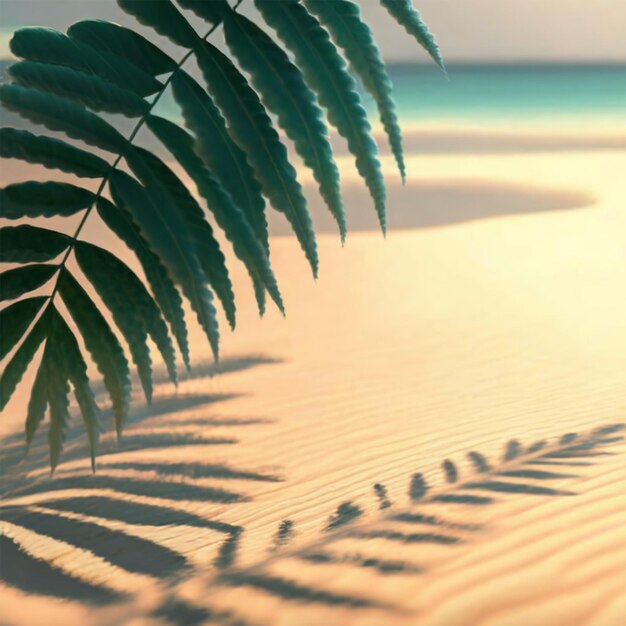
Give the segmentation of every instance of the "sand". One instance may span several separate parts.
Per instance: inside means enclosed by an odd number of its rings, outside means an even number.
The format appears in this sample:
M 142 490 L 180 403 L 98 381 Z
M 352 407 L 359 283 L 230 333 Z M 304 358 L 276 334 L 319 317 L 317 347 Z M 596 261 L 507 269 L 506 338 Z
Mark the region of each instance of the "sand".
M 589 465 L 528 465 L 545 450 L 507 464 L 501 454 L 511 439 L 525 451 L 534 441 L 548 439 L 557 462 L 574 442 L 557 443 L 568 432 L 584 438 L 600 426 L 626 421 L 626 141 L 618 132 L 570 133 L 565 140 L 540 128 L 532 133 L 495 134 L 472 151 L 459 147 L 484 129 L 447 130 L 437 149 L 415 151 L 407 160 L 411 181 L 403 189 L 388 157 L 390 232 L 385 240 L 375 230 L 374 212 L 346 157 L 340 159 L 351 233 L 343 250 L 331 222 L 314 201 L 314 215 L 322 233 L 319 238 L 320 277 L 316 283 L 310 275 L 294 238 L 280 236 L 284 225 L 273 219 L 272 259 L 287 306 L 287 318 L 270 309 L 263 320 L 257 320 L 249 282 L 239 267 L 233 273 L 240 306 L 236 333 L 224 332 L 222 374 L 210 378 L 211 366 L 203 366 L 176 390 L 169 383 L 158 384 L 154 406 L 148 410 L 137 393 L 125 449 L 106 442 L 95 479 L 89 477 L 81 435 L 69 441 L 67 458 L 50 483 L 45 458 L 45 430 L 29 459 L 6 472 L 4 505 L 29 506 L 42 516 L 62 507 L 67 520 L 98 523 L 108 534 L 77 548 L 78 525 L 73 532 L 45 533 L 47 517 L 20 522 L 24 507 L 5 522 L 5 533 L 32 555 L 95 588 L 128 595 L 122 603 L 98 607 L 31 594 L 26 602 L 24 588 L 0 586 L 0 605 L 4 624 L 167 624 L 168 609 L 179 615 L 179 623 L 274 624 L 280 625 L 619 626 L 626 611 L 626 448 L 617 431 L 586 452 L 599 455 L 568 460 Z M 577 495 L 497 493 L 484 488 L 462 492 L 493 498 L 488 504 L 410 503 L 408 483 L 420 472 L 429 489 L 425 498 L 459 492 L 440 470 L 443 459 L 453 460 L 461 474 L 460 481 L 486 481 L 465 456 L 478 450 L 492 465 L 488 480 L 502 480 L 496 475 L 508 469 L 541 470 L 569 475 L 548 480 L 510 479 Z M 345 501 L 359 508 L 362 515 L 336 532 L 324 532 L 331 515 Z M 3 418 L 3 433 L 17 430 L 28 389 L 27 379 Z M 193 359 L 202 363 L 208 356 L 198 328 L 191 326 Z M 435 516 L 446 524 L 390 520 L 397 512 Z M 292 521 L 294 534 L 276 548 L 276 530 L 283 519 Z M 243 528 L 241 534 L 200 526 L 200 518 Z M 373 484 L 384 484 L 392 507 L 380 511 Z M 130 518 L 130 504 L 163 506 Z M 403 561 L 404 570 L 381 572 L 381 561 Z M 17 437 L 4 446 L 5 457 L 19 457 Z M 166 571 L 175 571 L 175 557 L 186 558 L 186 567 L 164 582 Z M 333 554 L 333 563 L 311 563 L 310 554 Z M 454 543 L 439 543 L 432 533 L 454 537 Z M 67 498 L 91 496 L 79 506 Z

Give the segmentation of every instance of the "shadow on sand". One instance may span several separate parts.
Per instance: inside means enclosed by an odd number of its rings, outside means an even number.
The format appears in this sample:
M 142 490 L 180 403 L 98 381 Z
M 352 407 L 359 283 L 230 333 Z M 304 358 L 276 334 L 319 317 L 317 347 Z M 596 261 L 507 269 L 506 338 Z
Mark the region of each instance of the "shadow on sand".
M 280 603 L 317 604 L 330 609 L 387 611 L 390 624 L 398 608 L 377 599 L 375 585 L 361 593 L 333 587 L 333 568 L 356 568 L 377 576 L 419 576 L 428 568 L 412 559 L 421 547 L 449 551 L 487 529 L 483 524 L 471 523 L 473 506 L 486 507 L 505 497 L 562 497 L 576 494 L 562 488 L 562 483 L 578 476 L 576 470 L 612 454 L 604 448 L 622 441 L 623 424 L 600 427 L 587 434 L 568 433 L 554 442 L 542 441 L 525 446 L 515 439 L 506 442 L 501 459 L 489 459 L 475 450 L 468 452 L 465 473 L 449 458 L 441 463 L 442 484 L 433 487 L 420 471 L 409 475 L 406 494 L 390 494 L 383 482 L 374 482 L 372 494 L 375 516 L 368 515 L 364 506 L 349 499 L 341 503 L 320 527 L 319 536 L 310 544 L 293 549 L 293 542 L 298 530 L 293 519 L 282 519 L 267 551 L 267 559 L 250 567 L 237 565 L 245 527 L 191 512 L 191 503 L 217 503 L 221 511 L 251 498 L 248 494 L 222 486 L 204 484 L 205 480 L 271 485 L 282 478 L 258 469 L 232 467 L 224 463 L 207 462 L 206 454 L 218 440 L 205 430 L 197 436 L 133 431 L 154 418 L 154 426 L 183 426 L 202 423 L 196 412 L 176 414 L 189 406 L 202 411 L 229 397 L 182 396 L 180 407 L 171 396 L 156 402 L 156 414 L 143 409 L 133 415 L 124 444 L 106 451 L 98 473 L 91 476 L 86 467 L 46 479 L 12 475 L 4 484 L 2 516 L 8 530 L 0 539 L 3 582 L 28 593 L 48 595 L 98 605 L 129 599 L 122 593 L 90 578 L 88 569 L 69 572 L 31 551 L 29 545 L 20 541 L 20 528 L 88 553 L 130 573 L 151 576 L 173 584 L 152 615 L 170 624 L 187 626 L 211 622 L 233 626 L 253 626 L 240 612 L 241 606 L 215 609 L 208 594 L 205 606 L 194 605 L 176 596 L 176 583 L 192 569 L 184 553 L 138 532 L 144 527 L 170 527 L 182 535 L 196 529 L 215 533 L 210 585 L 216 589 L 242 590 L 242 600 L 252 591 L 272 597 L 280 611 Z M 202 450 L 202 462 L 158 462 L 132 457 L 136 451 L 151 445 L 153 450 Z M 272 564 L 284 558 L 298 560 L 304 568 L 289 576 L 272 569 Z M 235 430 L 261 426 L 268 420 L 239 418 L 222 422 Z M 84 439 L 73 433 L 69 453 L 86 455 Z M 44 453 L 38 451 L 33 468 L 40 470 L 48 462 Z M 326 575 L 307 576 L 306 568 L 329 568 Z M 205 423 L 209 430 L 219 419 L 209 415 Z M 449 519 L 457 509 L 462 513 L 461 519 Z M 347 551 L 342 541 L 350 541 Z
M 283 480 L 278 475 L 211 461 L 212 450 L 217 447 L 226 451 L 239 442 L 239 437 L 222 435 L 224 427 L 235 434 L 268 424 L 271 420 L 245 417 L 220 418 L 214 408 L 238 395 L 197 393 L 156 397 L 152 405 L 132 409 L 123 437 L 118 441 L 111 430 L 104 435 L 99 446 L 97 473 L 91 474 L 86 439 L 78 419 L 69 430 L 61 463 L 54 476 L 47 475 L 48 455 L 45 429 L 40 429 L 26 457 L 22 433 L 7 436 L 2 443 L 2 519 L 9 531 L 1 537 L 0 554 L 3 582 L 25 592 L 100 604 L 126 599 L 124 594 L 90 579 L 88 572 L 82 577 L 68 573 L 20 541 L 20 529 L 61 542 L 77 550 L 84 550 L 128 572 L 163 579 L 180 576 L 189 565 L 185 555 L 135 531 L 128 532 L 120 523 L 138 527 L 191 527 L 215 533 L 216 555 L 212 566 L 218 569 L 228 568 L 234 562 L 243 528 L 223 521 L 188 512 L 189 503 L 217 503 L 221 508 L 250 500 L 250 496 L 239 489 L 247 483 L 271 483 Z M 189 376 L 196 379 L 235 372 L 281 362 L 261 354 L 222 360 L 218 369 L 213 363 L 197 365 Z M 147 450 L 161 453 L 158 463 L 135 457 L 134 453 Z M 224 482 L 238 481 L 238 489 L 230 489 Z M 111 424 L 113 420 L 104 412 L 102 423 Z M 166 462 L 171 457 L 185 458 L 185 462 Z M 157 370 L 154 382 L 166 381 Z M 220 484 L 205 484 L 208 479 Z
M 486 180 L 447 179 L 443 180 L 408 180 L 405 186 L 395 186 L 389 189 L 389 206 L 394 208 L 388 213 L 388 230 L 398 230 L 432 228 L 497 217 L 515 215 L 529 215 L 538 213 L 582 209 L 593 205 L 595 199 L 586 192 L 567 189 L 558 189 Z M 379 227 L 374 212 L 362 210 L 371 204 L 365 189 L 358 183 L 346 182 L 346 218 L 350 232 L 363 231 L 378 231 Z M 318 232 L 336 233 L 336 224 L 321 202 L 312 194 L 310 205 Z M 288 225 L 282 216 L 270 214 L 270 232 L 275 235 L 286 235 L 290 233 Z

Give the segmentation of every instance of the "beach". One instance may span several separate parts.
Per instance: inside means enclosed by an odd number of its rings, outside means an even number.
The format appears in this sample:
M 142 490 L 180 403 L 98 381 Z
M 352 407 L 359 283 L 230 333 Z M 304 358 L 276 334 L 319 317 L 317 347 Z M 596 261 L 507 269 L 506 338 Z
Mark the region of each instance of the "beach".
M 166 624 L 174 606 L 181 623 L 300 626 L 390 625 L 459 626 L 618 626 L 626 611 L 626 504 L 626 447 L 618 430 L 626 412 L 626 132 L 623 125 L 573 116 L 554 125 L 531 119 L 506 125 L 458 121 L 410 122 L 405 128 L 408 180 L 403 187 L 388 153 L 381 156 L 388 185 L 389 233 L 379 234 L 371 201 L 348 155 L 338 147 L 349 235 L 344 247 L 305 170 L 301 172 L 319 236 L 320 278 L 313 280 L 300 248 L 277 214 L 270 215 L 271 258 L 287 308 L 285 318 L 271 305 L 259 320 L 246 271 L 233 261 L 232 277 L 239 303 L 237 329 L 231 333 L 222 319 L 222 364 L 214 366 L 201 331 L 188 315 L 193 362 L 199 365 L 176 388 L 161 377 L 149 408 L 135 387 L 134 417 L 118 447 L 108 418 L 97 473 L 92 477 L 78 417 L 55 476 L 48 475 L 45 428 L 40 429 L 29 458 L 21 462 L 19 432 L 29 389 L 28 377 L 3 415 L 5 504 L 38 512 L 26 526 L 8 517 L 4 534 L 27 551 L 15 559 L 40 559 L 94 589 L 93 602 L 51 596 L 41 589 L 0 584 L 0 601 L 7 626 L 32 624 L 43 614 L 49 624 Z M 46 520 L 53 515 L 107 529 L 96 553 L 86 545 L 76 546 L 71 528 L 48 537 Z M 513 480 L 536 488 L 502 493 L 484 486 L 483 474 L 496 483 L 504 471 L 525 471 Z M 482 483 L 462 491 L 489 499 L 480 506 L 450 501 L 457 482 Z M 144 514 L 130 515 L 136 504 L 168 509 Z M 98 602 L 96 590 L 103 588 L 120 603 Z M 13 164 L 1 177 L 13 182 L 23 171 Z M 461 475 L 453 479 L 441 469 L 447 458 Z M 86 229 L 88 239 L 101 234 L 96 223 Z M 176 576 L 162 575 L 169 558 Z M 151 552 L 138 539 L 164 549 Z M 544 440 L 547 452 L 529 448 Z M 529 470 L 557 473 L 542 478 Z

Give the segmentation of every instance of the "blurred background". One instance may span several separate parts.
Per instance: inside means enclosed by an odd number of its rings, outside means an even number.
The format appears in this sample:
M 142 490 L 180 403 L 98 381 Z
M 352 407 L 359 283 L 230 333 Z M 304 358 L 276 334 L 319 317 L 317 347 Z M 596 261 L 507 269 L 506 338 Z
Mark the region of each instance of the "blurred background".
M 234 261 L 232 276 L 239 305 L 237 331 L 231 334 L 222 320 L 223 377 L 215 374 L 203 336 L 189 314 L 192 359 L 201 365 L 176 389 L 161 377 L 155 391 L 155 408 L 146 407 L 137 391 L 127 447 L 115 444 L 108 415 L 99 472 L 92 480 L 79 418 L 74 419 L 66 458 L 49 478 L 45 423 L 27 461 L 23 462 L 22 424 L 33 373 L 28 374 L 2 417 L 8 489 L 14 479 L 41 489 L 8 504 L 35 505 L 45 498 L 102 496 L 114 503 L 101 514 L 108 528 L 159 543 L 197 568 L 180 582 L 188 600 L 243 612 L 251 619 L 281 615 L 283 624 L 390 624 L 365 610 L 333 616 L 247 590 L 214 593 L 212 564 L 224 538 L 210 529 L 165 523 L 144 528 L 153 512 L 125 516 L 128 503 L 157 504 L 168 510 L 246 527 L 236 554 L 246 564 L 265 558 L 279 522 L 294 520 L 298 542 L 315 539 L 338 504 L 349 500 L 376 516 L 372 483 L 385 484 L 393 503 L 406 504 L 408 479 L 417 470 L 434 484 L 441 483 L 441 459 L 461 460 L 473 449 L 497 460 L 505 441 L 533 442 L 624 420 L 626 401 L 626 0 L 414 0 L 440 45 L 448 70 L 447 78 L 373 0 L 361 0 L 363 15 L 374 29 L 389 68 L 404 135 L 408 180 L 402 185 L 380 129 L 372 100 L 363 95 L 378 142 L 388 187 L 389 234 L 382 238 L 369 196 L 341 139 L 333 135 L 348 220 L 348 238 L 344 247 L 310 177 L 292 151 L 319 235 L 320 277 L 314 282 L 294 236 L 276 212 L 269 210 L 272 261 L 286 304 L 286 319 L 272 308 L 259 320 L 247 275 Z M 461 516 L 488 528 L 474 553 L 461 547 L 461 567 L 420 545 L 396 545 L 389 553 L 426 565 L 417 585 L 414 579 L 371 579 L 340 564 L 313 574 L 300 563 L 279 570 L 328 585 L 338 579 L 340 589 L 379 594 L 381 601 L 403 604 L 421 615 L 409 624 L 475 625 L 573 624 L 598 614 L 598 626 L 614 626 L 623 604 L 624 521 L 624 454 L 579 483 L 581 498 L 525 502 L 483 512 L 462 508 Z M 44 614 L 48 624 L 134 624 L 163 599 L 158 565 L 163 554 L 149 553 L 142 576 L 107 562 L 121 553 L 113 539 L 103 558 L 9 523 L 10 534 L 37 558 L 53 561 L 84 583 L 142 597 L 131 609 L 98 612 L 79 601 L 62 603 L 0 585 L 0 605 L 15 607 L 7 624 L 35 624 Z M 3 81 L 10 58 L 8 43 L 13 30 L 26 24 L 62 29 L 82 18 L 108 18 L 149 34 L 110 0 L 0 0 L 0 56 Z M 4 159 L 0 183 L 51 178 L 48 171 Z M 250 499 L 228 505 L 189 495 L 196 488 L 235 488 Z M 84 231 L 86 237 L 128 258 L 128 252 L 93 219 Z M 172 98 L 164 97 L 157 112 L 174 119 L 181 116 Z M 207 462 L 237 468 L 239 475 L 206 474 Z M 17 117 L 1 110 L 3 125 L 24 126 Z M 158 44 L 178 59 L 183 53 L 161 37 Z M 158 485 L 133 494 L 131 482 L 139 480 Z M 235 445 L 217 448 L 210 439 L 233 438 Z M 191 487 L 166 501 L 163 489 Z M 143 131 L 139 140 L 169 156 Z M 252 1 L 246 0 L 240 10 L 254 19 Z M 71 514 L 75 520 L 93 519 L 82 509 Z M 207 27 L 187 11 L 198 31 Z M 573 584 L 585 589 L 572 601 Z

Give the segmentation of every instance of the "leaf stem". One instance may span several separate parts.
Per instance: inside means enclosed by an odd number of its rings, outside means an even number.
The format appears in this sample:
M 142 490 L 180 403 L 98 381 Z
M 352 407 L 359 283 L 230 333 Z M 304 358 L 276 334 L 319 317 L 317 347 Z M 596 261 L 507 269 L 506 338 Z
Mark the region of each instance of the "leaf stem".
M 86 209 L 73 235 L 70 243 L 64 256 L 58 266 L 59 276 L 49 297 L 49 301 L 48 306 L 50 306 L 58 290 L 60 273 L 64 270 L 67 261 L 89 216 L 100 198 L 108 182 L 111 173 L 116 169 L 120 162 L 124 157 L 124 153 L 119 153 L 103 177 L 95 195 L 93 203 L 90 207 Z M 127 142 L 131 144 L 166 90 L 175 74 L 179 71 L 195 50 L 190 49 L 178 63 L 176 67 L 170 74 L 165 81 L 162 88 L 151 103 L 147 111 L 141 116 L 128 138 Z M 221 22 L 218 22 L 212 26 L 202 39 L 205 40 L 217 29 Z

